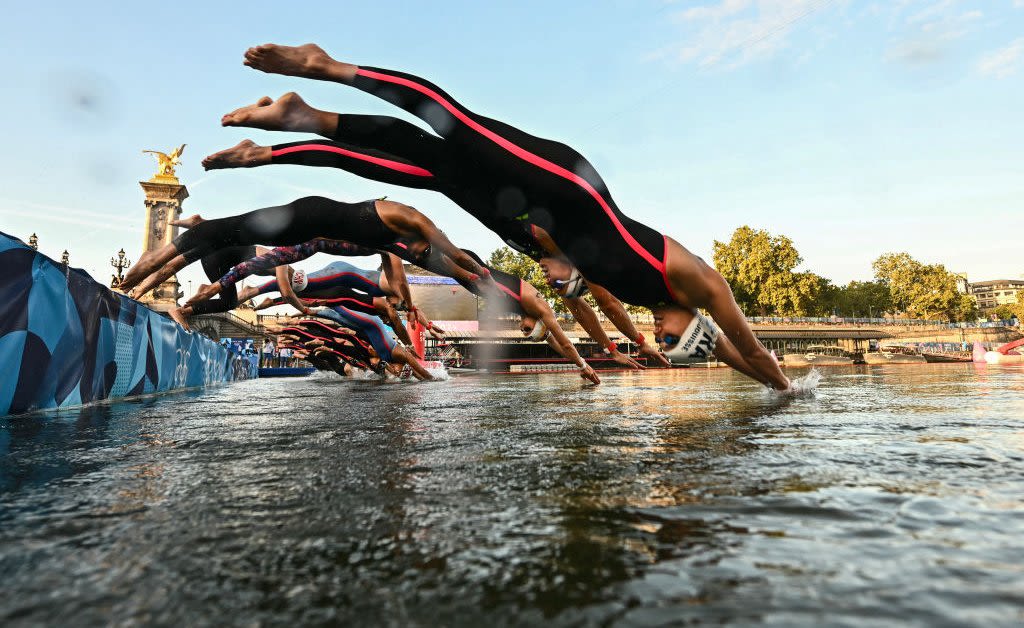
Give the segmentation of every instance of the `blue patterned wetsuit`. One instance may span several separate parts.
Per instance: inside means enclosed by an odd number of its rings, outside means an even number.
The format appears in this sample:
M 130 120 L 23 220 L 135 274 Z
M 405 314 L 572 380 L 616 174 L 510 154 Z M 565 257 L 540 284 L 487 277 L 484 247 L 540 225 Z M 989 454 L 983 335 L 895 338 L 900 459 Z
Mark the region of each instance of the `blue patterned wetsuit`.
M 368 338 L 372 346 L 382 360 L 390 362 L 392 358 L 392 352 L 398 343 L 391 328 L 382 321 L 379 317 L 357 312 L 342 306 L 327 307 L 319 310 L 318 315 L 360 332 Z
M 308 285 L 301 291 L 296 291 L 297 295 L 303 298 L 326 298 L 344 295 L 353 290 L 357 290 L 372 296 L 388 296 L 380 287 L 380 271 L 363 269 L 344 261 L 338 260 L 317 271 L 307 274 Z M 276 278 L 263 284 L 258 287 L 258 294 L 264 294 L 270 292 L 280 292 Z

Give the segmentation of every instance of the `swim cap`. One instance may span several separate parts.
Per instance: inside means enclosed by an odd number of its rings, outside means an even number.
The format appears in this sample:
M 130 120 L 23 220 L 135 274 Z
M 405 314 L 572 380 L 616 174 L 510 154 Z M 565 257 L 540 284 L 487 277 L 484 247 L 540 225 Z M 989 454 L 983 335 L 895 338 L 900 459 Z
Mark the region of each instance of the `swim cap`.
M 293 291 L 300 292 L 306 288 L 308 284 L 308 280 L 305 271 L 301 270 L 295 270 L 292 276 L 291 284 Z
M 565 288 L 564 296 L 568 298 L 576 298 L 586 293 L 588 289 L 583 277 L 576 268 L 573 268 L 568 280 L 555 280 L 556 288 Z
M 544 323 L 538 319 L 528 337 L 531 340 L 537 341 L 546 339 L 546 338 L 549 333 Z
M 671 361 L 699 358 L 707 358 L 713 350 L 720 332 L 711 320 L 698 313 L 680 336 L 680 341 L 673 347 L 664 351 L 664 355 Z

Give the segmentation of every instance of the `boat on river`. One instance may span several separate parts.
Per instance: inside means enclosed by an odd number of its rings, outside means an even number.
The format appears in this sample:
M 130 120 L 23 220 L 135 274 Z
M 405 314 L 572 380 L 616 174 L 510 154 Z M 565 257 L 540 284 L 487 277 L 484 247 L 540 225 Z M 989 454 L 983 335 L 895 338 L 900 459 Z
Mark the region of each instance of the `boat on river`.
M 810 345 L 804 353 L 788 353 L 783 355 L 781 365 L 786 367 L 797 366 L 831 366 L 850 365 L 854 364 L 853 356 L 839 346 L 825 345 Z
M 863 357 L 865 364 L 899 364 L 926 363 L 926 358 L 916 349 L 912 347 L 897 345 L 883 347 L 877 352 L 868 352 L 864 353 Z
M 928 363 L 972 362 L 972 355 L 970 351 L 944 352 L 934 352 L 922 351 L 921 354 Z

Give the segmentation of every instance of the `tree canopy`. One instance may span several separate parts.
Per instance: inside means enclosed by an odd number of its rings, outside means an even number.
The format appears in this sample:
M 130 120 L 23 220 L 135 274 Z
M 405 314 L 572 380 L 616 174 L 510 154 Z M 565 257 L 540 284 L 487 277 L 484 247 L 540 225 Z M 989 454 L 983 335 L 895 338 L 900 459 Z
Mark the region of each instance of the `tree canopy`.
M 728 282 L 741 309 L 748 315 L 811 316 L 825 314 L 826 306 L 823 297 L 831 290 L 829 281 L 811 272 L 796 272 L 795 268 L 803 261 L 790 238 L 783 236 L 775 236 L 764 230 L 755 230 L 747 225 L 736 229 L 728 243 L 715 241 L 713 247 L 713 261 L 716 268 Z
M 545 299 L 549 301 L 556 313 L 568 313 L 557 293 L 547 284 L 542 270 L 539 264 L 529 257 L 506 246 L 495 250 L 491 254 L 487 262 L 490 267 L 498 269 L 515 276 L 519 277 L 537 289 Z
M 976 303 L 971 297 L 958 291 L 956 274 L 950 272 L 941 264 L 924 264 L 914 259 L 907 252 L 883 254 L 872 265 L 877 280 L 888 286 L 894 308 L 903 312 L 911 317 L 929 319 L 944 319 L 953 321 L 968 320 L 976 316 Z

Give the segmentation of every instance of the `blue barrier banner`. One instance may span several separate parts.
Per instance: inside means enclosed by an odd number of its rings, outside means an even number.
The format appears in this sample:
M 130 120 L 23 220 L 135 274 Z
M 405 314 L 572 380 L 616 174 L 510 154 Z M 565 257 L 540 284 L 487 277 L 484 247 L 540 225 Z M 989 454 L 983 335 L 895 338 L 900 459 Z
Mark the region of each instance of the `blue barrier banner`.
M 0 416 L 37 409 L 70 407 L 102 400 L 250 378 L 257 374 L 250 361 L 202 335 L 189 333 L 167 318 L 126 297 L 104 287 L 80 269 L 71 269 L 33 250 L 19 240 L 0 232 L 0 345 Z

